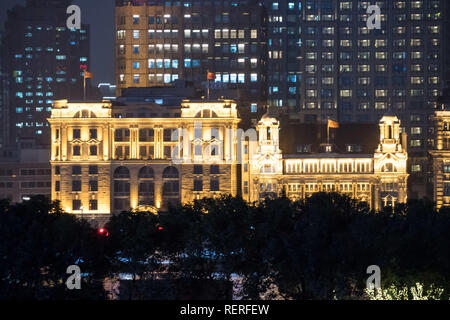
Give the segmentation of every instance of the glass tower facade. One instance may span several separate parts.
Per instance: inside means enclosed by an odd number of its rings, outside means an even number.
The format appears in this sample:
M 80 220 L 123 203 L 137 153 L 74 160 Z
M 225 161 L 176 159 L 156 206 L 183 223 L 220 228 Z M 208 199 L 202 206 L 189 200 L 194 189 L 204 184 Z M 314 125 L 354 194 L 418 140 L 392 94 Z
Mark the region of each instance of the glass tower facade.
M 444 17 L 448 11 L 448 1 L 436 0 L 407 1 L 401 0 L 369 1 L 318 0 L 310 1 L 288 1 L 265 1 L 268 17 L 268 105 L 290 112 L 290 118 L 298 118 L 301 122 L 322 123 L 330 117 L 342 122 L 375 123 L 388 111 L 396 114 L 402 121 L 402 131 L 408 134 L 409 169 L 411 173 L 411 192 L 419 197 L 429 193 L 429 168 L 427 151 L 434 146 L 434 127 L 431 117 L 436 106 L 436 101 L 448 76 L 445 72 L 446 55 L 444 50 L 448 45 L 448 17 Z M 367 11 L 370 5 L 377 5 L 380 9 L 381 29 L 369 29 L 367 22 L 372 13 Z M 419 185 L 423 185 L 417 190 L 413 189 Z
M 420 190 L 411 192 L 420 196 L 426 194 L 429 174 L 428 150 L 434 146 L 434 125 L 431 119 L 439 95 L 448 76 L 448 58 L 445 53 L 448 46 L 448 21 L 449 2 L 442 0 L 382 0 L 378 1 L 332 0 L 186 1 L 118 1 L 116 6 L 117 44 L 116 72 L 118 88 L 137 86 L 169 85 L 175 79 L 183 79 L 195 85 L 204 85 L 207 69 L 216 72 L 216 87 L 241 88 L 249 97 L 250 105 L 262 106 L 266 103 L 272 108 L 304 123 L 324 123 L 330 117 L 342 123 L 377 123 L 386 112 L 397 114 L 402 123 L 401 131 L 408 134 L 409 171 L 412 175 L 411 182 L 414 186 L 421 185 Z M 377 5 L 380 10 L 380 29 L 369 28 L 368 22 L 373 12 L 368 10 L 370 5 Z
M 19 147 L 28 148 L 38 145 L 45 146 L 50 146 L 50 134 L 47 119 L 50 115 L 51 108 L 54 100 L 61 99 L 81 99 L 83 95 L 83 69 L 89 65 L 89 27 L 83 24 L 81 29 L 67 29 L 66 22 L 69 15 L 65 11 L 72 1 L 40 0 L 28 0 L 25 6 L 17 6 L 8 12 L 8 16 L 2 41 L 2 68 L 6 78 L 4 82 L 8 87 L 4 95 L 4 102 L 9 107 L 3 107 L 1 117 L 5 127 L 2 131 L 4 146 L 16 148 L 21 140 Z
M 210 80 L 210 93 L 216 97 L 224 96 L 240 100 L 240 106 L 246 106 L 248 111 L 256 112 L 266 105 L 266 56 L 265 9 L 258 1 L 205 1 L 122 1 L 116 1 L 116 70 L 117 96 L 121 95 L 122 89 L 132 87 L 172 86 L 173 82 L 182 78 L 188 86 L 195 87 L 206 94 L 207 72 L 215 73 L 215 80 Z

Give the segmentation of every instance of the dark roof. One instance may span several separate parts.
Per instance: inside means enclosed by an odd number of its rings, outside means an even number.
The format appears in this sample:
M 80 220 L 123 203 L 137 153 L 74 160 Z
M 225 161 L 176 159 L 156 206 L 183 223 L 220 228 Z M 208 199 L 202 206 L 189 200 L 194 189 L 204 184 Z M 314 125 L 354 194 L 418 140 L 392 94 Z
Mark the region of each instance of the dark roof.
M 285 155 L 294 154 L 306 154 L 297 150 L 299 146 L 311 145 L 310 153 L 320 153 L 324 152 L 324 147 L 327 143 L 327 124 L 317 124 L 293 122 L 288 120 L 282 120 L 280 127 L 280 148 Z M 352 154 L 347 151 L 347 145 L 361 146 L 359 151 L 357 147 L 354 153 L 361 154 L 373 154 L 377 148 L 379 143 L 379 125 L 374 123 L 366 124 L 353 123 L 351 124 L 340 124 L 340 128 L 336 129 L 330 128 L 330 144 L 333 145 L 333 152 L 341 154 Z

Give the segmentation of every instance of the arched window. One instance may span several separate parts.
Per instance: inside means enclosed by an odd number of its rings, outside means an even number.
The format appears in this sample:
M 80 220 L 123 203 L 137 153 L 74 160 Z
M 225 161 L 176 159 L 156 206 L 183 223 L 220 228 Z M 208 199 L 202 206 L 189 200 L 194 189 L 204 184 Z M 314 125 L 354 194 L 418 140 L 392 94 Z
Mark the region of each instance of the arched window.
M 218 118 L 217 114 L 213 111 L 208 109 L 205 109 L 197 113 L 196 118 Z
M 96 118 L 96 116 L 94 112 L 87 110 L 83 110 L 78 112 L 74 115 L 74 118 Z
M 115 170 L 114 174 L 114 178 L 130 178 L 130 173 L 128 169 L 129 168 L 123 167 L 119 167 Z
M 392 163 L 385 163 L 387 164 L 383 165 L 381 172 L 389 173 L 390 172 L 397 172 L 397 167 Z
M 264 164 L 260 167 L 260 173 L 274 173 L 275 171 L 275 170 L 272 164 L 266 164 L 268 163 Z
M 129 210 L 130 206 L 130 173 L 127 167 L 118 167 L 114 172 L 113 178 L 114 180 L 114 210 L 118 211 Z
M 142 168 L 139 173 L 139 178 L 142 179 L 154 179 L 154 172 L 152 168 L 147 166 Z
M 178 170 L 174 167 L 167 167 L 163 172 L 163 178 L 174 178 L 178 179 L 179 177 L 179 175 Z
M 138 197 L 139 206 L 154 206 L 155 202 L 154 179 L 154 172 L 152 168 L 147 166 L 148 167 L 143 167 L 140 171 L 138 176 L 139 180 L 139 184 Z

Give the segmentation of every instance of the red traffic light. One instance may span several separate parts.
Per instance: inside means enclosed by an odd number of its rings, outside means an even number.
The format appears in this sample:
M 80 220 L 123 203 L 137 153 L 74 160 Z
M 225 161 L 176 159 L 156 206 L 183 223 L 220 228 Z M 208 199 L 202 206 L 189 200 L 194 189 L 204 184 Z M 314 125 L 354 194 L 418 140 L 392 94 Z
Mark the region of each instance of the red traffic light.
M 101 235 L 108 237 L 109 236 L 109 232 L 104 228 L 99 228 L 98 230 L 98 234 Z
M 164 228 L 160 226 L 159 225 L 158 230 L 160 230 L 160 231 L 164 229 Z

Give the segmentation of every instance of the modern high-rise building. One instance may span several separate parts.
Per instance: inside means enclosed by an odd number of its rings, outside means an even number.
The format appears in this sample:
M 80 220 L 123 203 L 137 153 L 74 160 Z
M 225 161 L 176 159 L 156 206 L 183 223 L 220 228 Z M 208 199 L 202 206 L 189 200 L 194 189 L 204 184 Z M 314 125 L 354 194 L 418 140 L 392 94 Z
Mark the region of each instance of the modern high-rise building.
M 228 1 L 160 1 L 116 0 L 116 72 L 117 96 L 121 96 L 123 88 L 142 87 L 169 86 L 178 79 L 183 79 L 187 85 L 201 89 L 210 86 L 209 95 L 220 98 L 222 96 L 238 99 L 240 108 L 255 112 L 264 109 L 267 100 L 266 91 L 266 63 L 267 49 L 265 23 L 265 8 L 257 1 L 252 0 Z M 207 72 L 214 73 L 215 77 L 208 81 Z M 205 88 L 203 95 L 207 97 L 208 93 Z
M 408 144 L 410 180 L 410 190 L 412 197 L 422 197 L 431 194 L 430 168 L 426 151 L 434 147 L 434 124 L 431 119 L 436 105 L 436 100 L 443 86 L 449 61 L 444 49 L 448 47 L 448 22 L 449 2 L 441 0 L 406 1 L 402 0 L 370 1 L 319 0 L 311 1 L 272 1 L 264 1 L 268 12 L 268 85 L 269 105 L 286 109 L 291 115 L 305 122 L 324 122 L 329 116 L 343 122 L 372 123 L 377 122 L 388 109 L 402 120 L 401 130 L 408 133 Z M 367 22 L 373 11 L 368 13 L 369 5 L 379 5 L 381 29 L 369 29 Z
M 8 89 L 7 78 L 6 73 L 0 68 L 0 149 L 4 147 L 5 142 L 4 140 L 6 136 L 7 120 L 7 112 L 6 114 L 8 97 L 9 97 L 7 87 Z M 0 51 L 0 67 L 2 63 L 3 57 Z M 0 42 L 2 37 L 0 33 Z M 1 42 L 0 47 L 1 49 Z
M 25 6 L 16 6 L 9 11 L 2 41 L 2 71 L 6 76 L 5 80 L 8 87 L 4 92 L 9 95 L 7 106 L 2 108 L 1 121 L 3 126 L 2 135 L 3 146 L 14 148 L 19 147 L 28 148 L 32 145 L 28 141 L 22 146 L 18 144 L 22 139 L 26 139 L 35 145 L 50 146 L 50 134 L 47 119 L 49 117 L 53 101 L 60 98 L 68 97 L 81 99 L 83 95 L 83 68 L 89 65 L 89 26 L 83 24 L 81 29 L 68 29 L 66 23 L 69 16 L 66 11 L 71 4 L 71 0 L 28 0 Z
M 322 123 L 332 118 L 342 123 L 377 123 L 387 111 L 397 114 L 402 124 L 401 131 L 408 134 L 407 146 L 409 155 L 410 191 L 414 199 L 432 195 L 431 171 L 427 151 L 434 147 L 434 125 L 432 118 L 438 97 L 446 79 L 450 79 L 448 58 L 445 52 L 449 45 L 448 16 L 450 4 L 443 0 L 422 0 L 418 1 L 390 0 L 381 1 L 329 0 L 299 1 L 250 0 L 243 1 L 118 1 L 116 9 L 117 54 L 116 65 L 118 87 L 143 86 L 168 83 L 177 78 L 182 78 L 198 86 L 205 82 L 207 69 L 216 72 L 216 86 L 251 87 L 250 92 L 263 92 L 269 106 L 282 112 L 289 113 L 291 118 L 308 123 Z M 380 11 L 380 29 L 374 28 L 367 20 L 375 21 L 370 5 L 377 5 Z M 237 23 L 242 16 L 250 17 L 250 24 L 240 27 Z
M 434 108 L 436 98 L 439 94 L 444 76 L 444 68 L 438 67 L 444 61 L 445 27 L 447 23 L 443 16 L 446 11 L 447 1 L 433 0 L 411 1 L 377 1 L 381 14 L 381 29 L 369 29 L 367 22 L 370 16 L 367 11 L 372 1 L 316 0 L 314 1 L 265 1 L 268 12 L 268 40 L 269 54 L 268 65 L 269 101 L 271 106 L 285 107 L 290 111 L 300 113 L 306 121 L 316 121 L 331 114 L 338 115 L 341 122 L 376 122 L 386 110 L 391 109 L 399 114 L 417 110 L 419 114 L 428 115 L 425 110 Z M 413 143 L 411 147 L 426 146 L 427 140 Z M 417 135 L 417 129 L 411 136 Z

